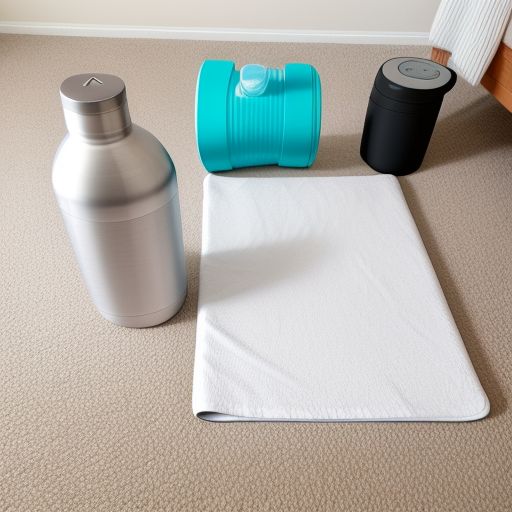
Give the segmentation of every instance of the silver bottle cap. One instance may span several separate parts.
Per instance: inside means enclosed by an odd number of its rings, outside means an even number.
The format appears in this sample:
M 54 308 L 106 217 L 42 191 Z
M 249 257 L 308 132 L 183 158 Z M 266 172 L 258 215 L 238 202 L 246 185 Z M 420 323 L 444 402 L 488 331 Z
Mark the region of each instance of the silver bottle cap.
M 127 105 L 125 83 L 118 77 L 113 75 L 100 73 L 91 73 L 89 74 L 80 74 L 69 77 L 61 85 L 60 92 L 66 123 L 70 133 L 76 133 L 87 138 L 98 139 L 109 139 L 127 133 L 132 125 Z

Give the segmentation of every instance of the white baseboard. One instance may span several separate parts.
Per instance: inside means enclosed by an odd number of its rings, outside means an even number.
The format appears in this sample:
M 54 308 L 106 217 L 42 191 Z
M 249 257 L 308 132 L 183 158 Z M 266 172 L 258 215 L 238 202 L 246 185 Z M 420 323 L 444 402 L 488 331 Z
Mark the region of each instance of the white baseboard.
M 364 44 L 395 45 L 428 45 L 428 32 L 373 32 L 349 31 L 294 30 L 239 29 L 227 28 L 191 28 L 169 27 L 76 24 L 21 22 L 0 21 L 0 33 L 18 34 L 64 36 L 167 39 L 226 41 L 275 42 L 320 43 Z

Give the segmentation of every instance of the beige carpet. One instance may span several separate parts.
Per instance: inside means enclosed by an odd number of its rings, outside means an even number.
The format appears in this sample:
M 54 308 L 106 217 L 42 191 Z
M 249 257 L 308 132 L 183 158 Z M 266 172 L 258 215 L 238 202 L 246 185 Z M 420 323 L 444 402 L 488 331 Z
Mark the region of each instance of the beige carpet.
M 0 277 L 1 281 L 0 378 L 0 511 L 234 510 L 427 511 L 512 511 L 512 116 L 483 91 L 460 82 L 447 97 L 423 169 L 400 181 L 475 367 L 492 405 L 491 416 L 479 422 L 454 424 L 208 424 L 192 417 L 191 400 L 201 223 L 202 180 L 205 174 L 196 154 L 193 113 L 196 72 L 205 57 L 280 65 L 289 61 L 311 62 L 320 70 L 324 93 L 323 134 L 317 161 L 310 171 L 273 170 L 248 171 L 255 175 L 355 175 L 372 173 L 357 156 L 360 134 L 373 77 L 384 59 L 402 55 L 428 56 L 427 48 L 322 45 L 258 44 L 0 36 Z M 50 177 L 53 155 L 65 131 L 58 93 L 60 82 L 73 73 L 96 71 L 119 74 L 126 82 L 132 118 L 160 138 L 174 159 L 178 173 L 190 285 L 189 296 L 182 312 L 169 323 L 148 330 L 129 330 L 109 324 L 96 313 L 82 285 L 52 193 Z

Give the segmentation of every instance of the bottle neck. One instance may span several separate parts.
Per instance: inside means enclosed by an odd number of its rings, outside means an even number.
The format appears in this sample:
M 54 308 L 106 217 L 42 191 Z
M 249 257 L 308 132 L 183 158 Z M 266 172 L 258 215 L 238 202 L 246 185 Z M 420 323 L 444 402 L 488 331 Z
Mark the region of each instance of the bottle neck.
M 66 125 L 70 134 L 79 136 L 96 143 L 109 142 L 123 138 L 131 131 L 132 124 L 126 100 L 119 108 L 105 112 L 100 113 L 88 114 L 78 113 L 68 109 L 64 109 L 64 114 Z

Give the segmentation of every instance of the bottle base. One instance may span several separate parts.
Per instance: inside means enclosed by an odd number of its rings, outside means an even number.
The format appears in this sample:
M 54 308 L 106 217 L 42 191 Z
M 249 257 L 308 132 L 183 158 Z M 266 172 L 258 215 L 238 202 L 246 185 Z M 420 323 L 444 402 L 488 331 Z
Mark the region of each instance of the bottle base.
M 397 176 L 405 176 L 413 173 L 417 171 L 421 166 L 422 161 L 418 166 L 418 164 L 414 165 L 409 168 L 385 168 L 378 166 L 376 166 L 367 159 L 365 154 L 360 150 L 360 155 L 363 161 L 373 170 L 379 173 L 384 174 L 391 174 Z
M 114 315 L 100 311 L 101 315 L 106 319 L 113 323 L 124 327 L 135 328 L 144 328 L 156 326 L 165 322 L 177 314 L 181 310 L 186 298 L 186 293 L 181 301 L 175 304 L 154 312 L 141 315 L 131 316 L 122 316 Z

